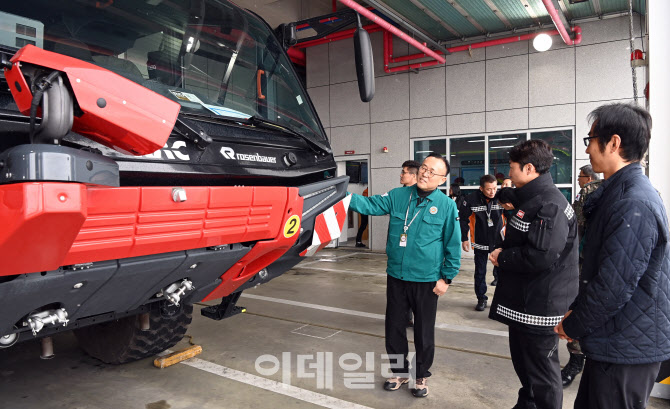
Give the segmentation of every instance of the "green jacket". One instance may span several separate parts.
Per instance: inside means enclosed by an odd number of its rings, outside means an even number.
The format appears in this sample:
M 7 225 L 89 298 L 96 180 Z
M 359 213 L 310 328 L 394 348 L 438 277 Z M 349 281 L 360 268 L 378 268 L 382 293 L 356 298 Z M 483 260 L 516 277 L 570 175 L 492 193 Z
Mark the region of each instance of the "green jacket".
M 386 252 L 388 257 L 387 273 L 397 279 L 415 282 L 431 282 L 441 279 L 453 279 L 458 273 L 460 268 L 461 246 L 461 234 L 456 203 L 446 195 L 436 189 L 417 206 L 417 190 L 416 185 L 409 187 L 402 187 L 394 189 L 384 194 L 368 197 L 352 194 L 350 208 L 359 213 L 367 215 L 390 215 Z M 405 221 L 407 212 L 407 222 L 410 226 L 407 232 L 407 246 L 402 248 L 399 244 Z M 416 219 L 410 223 L 416 213 Z M 410 194 L 412 199 L 410 204 Z

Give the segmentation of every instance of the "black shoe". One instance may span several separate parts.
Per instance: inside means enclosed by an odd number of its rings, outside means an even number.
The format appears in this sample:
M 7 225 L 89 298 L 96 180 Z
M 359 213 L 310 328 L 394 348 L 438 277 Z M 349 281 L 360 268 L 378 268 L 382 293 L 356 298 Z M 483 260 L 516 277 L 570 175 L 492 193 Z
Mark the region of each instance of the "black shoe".
M 415 388 L 412 389 L 412 395 L 415 397 L 424 397 L 428 396 L 427 378 L 418 378 L 415 382 Z
M 496 277 L 490 284 L 492 286 L 496 286 L 498 281 Z
M 361 242 L 357 242 L 355 246 L 355 247 L 360 248 L 367 248 L 366 245 Z
M 487 305 L 487 300 L 479 300 L 475 308 L 476 311 L 484 311 Z
M 392 377 L 392 378 L 387 379 L 384 384 L 384 389 L 388 391 L 394 391 L 399 389 L 403 384 L 407 384 L 409 382 L 409 378 L 396 377 Z
M 570 356 L 569 361 L 566 365 L 561 371 L 562 383 L 563 387 L 567 387 L 573 382 L 575 378 L 582 370 L 584 366 L 585 359 L 585 355 L 581 354 L 575 354 L 571 353 Z

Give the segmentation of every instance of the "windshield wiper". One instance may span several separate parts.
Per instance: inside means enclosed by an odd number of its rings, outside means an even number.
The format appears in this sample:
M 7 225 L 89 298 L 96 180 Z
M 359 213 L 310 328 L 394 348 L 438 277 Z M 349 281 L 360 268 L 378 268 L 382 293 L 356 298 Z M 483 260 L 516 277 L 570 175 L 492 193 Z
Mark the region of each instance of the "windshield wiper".
M 233 117 L 221 115 L 206 115 L 190 113 L 181 113 L 178 115 L 193 119 L 204 118 L 209 120 L 230 122 L 247 125 L 277 131 L 297 137 L 305 141 L 310 148 L 317 153 L 331 154 L 333 152 L 328 145 L 318 140 L 316 140 L 301 134 L 287 127 L 275 122 L 253 116 L 246 118 Z
M 265 128 L 265 129 L 278 130 L 298 137 L 305 141 L 312 149 L 319 153 L 331 154 L 332 152 L 329 146 L 320 141 L 313 139 L 291 129 L 285 126 L 275 122 L 254 116 L 250 116 L 246 121 L 253 126 Z

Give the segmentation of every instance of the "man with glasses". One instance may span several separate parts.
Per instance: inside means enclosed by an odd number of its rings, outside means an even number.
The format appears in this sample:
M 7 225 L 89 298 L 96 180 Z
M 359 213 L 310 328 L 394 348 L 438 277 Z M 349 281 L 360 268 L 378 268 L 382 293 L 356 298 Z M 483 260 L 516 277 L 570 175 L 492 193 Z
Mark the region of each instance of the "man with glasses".
M 396 188 L 382 195 L 367 197 L 353 194 L 349 207 L 362 214 L 375 215 L 390 215 L 386 252 L 387 256 L 387 300 L 385 322 L 386 352 L 398 360 L 398 365 L 392 368 L 393 376 L 385 382 L 384 389 L 394 391 L 410 381 L 408 356 L 409 349 L 407 340 L 406 315 L 409 308 L 414 312 L 414 340 L 416 353 L 413 367 L 415 384 L 412 394 L 416 397 L 428 396 L 427 378 L 432 375 L 429 370 L 433 362 L 435 347 L 434 335 L 438 297 L 445 294 L 453 278 L 458 274 L 460 267 L 460 232 L 456 203 L 436 188 L 446 182 L 449 171 L 448 161 L 438 153 L 430 153 L 419 169 L 417 185 Z
M 593 170 L 591 165 L 586 165 L 580 168 L 580 172 L 578 176 L 578 182 L 581 189 L 579 193 L 576 197 L 573 206 L 578 224 L 578 235 L 580 242 L 580 253 L 579 262 L 580 274 L 583 257 L 582 253 L 585 224 L 585 217 L 583 211 L 583 206 L 590 194 L 597 190 L 601 183 L 599 176 Z M 562 382 L 564 387 L 569 386 L 575 378 L 583 369 L 585 357 L 581 351 L 578 341 L 574 340 L 567 343 L 567 348 L 569 352 L 570 359 L 561 372 Z
M 421 165 L 419 162 L 412 160 L 408 160 L 403 163 L 401 168 L 400 183 L 403 186 L 411 186 L 417 184 L 417 178 L 419 169 Z
M 651 135 L 651 117 L 645 109 L 636 105 L 618 103 L 601 106 L 589 114 L 591 129 L 585 141 L 593 170 L 604 175 L 603 183 L 587 200 L 583 209 L 587 222 L 582 254 L 584 258 L 579 294 L 555 330 L 562 339 L 578 339 L 586 360 L 574 408 L 642 408 L 646 406 L 662 361 L 670 359 L 670 251 L 668 221 L 664 203 L 646 175 L 640 163 L 648 149 Z
M 468 194 L 459 206 L 462 246 L 463 251 L 469 252 L 471 246 L 474 251 L 475 272 L 474 277 L 474 288 L 477 299 L 475 311 L 484 311 L 488 303 L 486 279 L 486 269 L 489 254 L 493 251 L 496 238 L 502 226 L 502 209 L 496 197 L 497 187 L 497 179 L 492 175 L 485 175 L 480 178 L 480 190 Z

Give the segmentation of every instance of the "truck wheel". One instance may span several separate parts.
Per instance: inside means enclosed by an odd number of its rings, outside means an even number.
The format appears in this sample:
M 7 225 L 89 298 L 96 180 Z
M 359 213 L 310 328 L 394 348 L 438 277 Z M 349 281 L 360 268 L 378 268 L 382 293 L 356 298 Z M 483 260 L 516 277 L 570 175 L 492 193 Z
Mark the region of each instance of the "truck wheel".
M 183 338 L 192 319 L 193 306 L 190 304 L 183 305 L 172 315 L 161 314 L 161 309 L 155 308 L 150 311 L 150 329 L 146 331 L 141 331 L 139 315 L 123 318 L 118 320 L 101 323 L 75 330 L 74 333 L 82 349 L 91 356 L 109 364 L 121 364 L 153 356 L 175 345 Z

